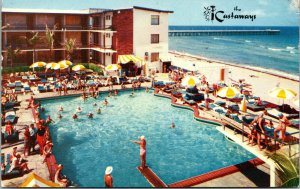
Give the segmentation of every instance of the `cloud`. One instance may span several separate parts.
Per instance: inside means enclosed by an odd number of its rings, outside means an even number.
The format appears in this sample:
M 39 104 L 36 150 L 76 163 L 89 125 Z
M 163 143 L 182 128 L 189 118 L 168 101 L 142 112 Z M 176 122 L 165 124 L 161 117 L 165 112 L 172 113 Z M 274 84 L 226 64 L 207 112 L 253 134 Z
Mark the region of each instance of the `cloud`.
M 268 3 L 268 1 L 266 0 L 259 0 L 258 3 L 258 4 L 263 5 L 267 5 Z

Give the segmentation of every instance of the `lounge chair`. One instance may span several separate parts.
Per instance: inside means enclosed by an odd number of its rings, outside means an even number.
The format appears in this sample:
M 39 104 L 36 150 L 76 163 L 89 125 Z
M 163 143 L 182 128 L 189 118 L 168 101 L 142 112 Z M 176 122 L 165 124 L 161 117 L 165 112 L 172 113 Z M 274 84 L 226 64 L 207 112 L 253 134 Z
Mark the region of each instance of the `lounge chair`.
M 5 122 L 11 121 L 9 122 L 14 123 L 15 123 L 16 119 L 16 113 L 13 111 L 8 111 L 10 112 L 6 112 L 5 115 Z
M 248 103 L 247 106 L 247 108 L 255 112 L 265 110 L 265 106 L 263 105 L 257 105 L 254 103 Z
M 244 123 L 249 124 L 254 120 L 255 116 L 249 115 L 245 115 L 247 116 L 242 116 L 242 120 Z
M 46 92 L 46 88 L 42 85 L 38 85 L 38 90 L 40 93 L 45 92 Z
M 17 87 L 21 87 L 22 89 L 23 85 L 21 81 L 15 81 L 15 86 Z
M 299 119 L 292 119 L 291 121 L 290 119 L 291 125 L 290 126 L 294 127 L 299 129 L 300 124 Z
M 9 83 L 8 86 L 10 88 L 15 88 L 16 87 L 15 83 Z
M 281 112 L 278 110 L 274 108 L 267 108 L 266 111 L 267 109 L 267 114 L 272 117 L 278 119 L 279 119 L 278 115 L 281 113 L 289 119 L 295 118 L 299 117 L 299 114 L 289 114 Z
M 28 80 L 28 76 L 22 76 L 21 79 L 23 82 L 27 81 Z
M 4 133 L 4 137 L 5 141 L 10 142 L 8 143 L 12 143 L 18 141 L 19 141 L 19 132 L 18 131 L 14 131 L 11 135 L 8 135 L 5 131 Z
M 22 87 L 15 87 L 15 93 L 22 93 Z
M 31 89 L 29 85 L 24 85 L 24 91 L 27 92 L 31 92 Z
M 226 104 L 226 102 L 221 101 L 218 101 L 214 102 L 214 103 L 222 107 L 224 107 Z
M 218 106 L 216 106 L 212 108 L 211 109 L 216 112 L 220 114 L 226 114 L 226 109 L 223 108 L 223 107 L 216 105 Z
M 232 112 L 239 113 L 240 107 L 239 109 L 239 105 L 235 104 L 231 105 L 230 106 L 229 104 L 228 109 L 232 111 Z
M 190 104 L 188 105 L 193 105 L 197 103 L 193 100 L 191 100 L 183 99 L 185 103 Z
M 237 116 L 239 115 L 234 114 L 230 114 L 229 117 L 235 121 L 239 123 L 243 123 L 243 121 Z

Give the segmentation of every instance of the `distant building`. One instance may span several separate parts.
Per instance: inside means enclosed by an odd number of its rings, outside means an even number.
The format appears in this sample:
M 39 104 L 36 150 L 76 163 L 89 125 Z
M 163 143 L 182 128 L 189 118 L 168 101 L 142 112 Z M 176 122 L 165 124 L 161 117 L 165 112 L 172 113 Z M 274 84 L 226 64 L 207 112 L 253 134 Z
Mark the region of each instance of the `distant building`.
M 159 67 L 159 55 L 168 53 L 168 15 L 173 11 L 168 11 L 139 7 L 135 6 L 131 8 L 114 10 L 102 9 L 91 9 L 75 11 L 73 10 L 52 10 L 30 9 L 14 9 L 4 8 L 2 11 L 2 26 L 9 26 L 2 30 L 2 51 L 4 66 L 10 65 L 7 61 L 7 48 L 11 45 L 13 49 L 21 49 L 21 54 L 14 59 L 14 66 L 29 65 L 33 62 L 33 46 L 26 42 L 26 38 L 30 38 L 33 32 L 38 32 L 41 39 L 35 48 L 35 60 L 48 62 L 51 61 L 58 61 L 66 58 L 66 52 L 64 48 L 64 41 L 71 38 L 76 39 L 76 50 L 72 56 L 72 61 L 82 63 L 91 62 L 105 66 L 117 62 L 118 55 L 122 55 L 133 54 L 150 62 Z M 48 44 L 45 38 L 45 27 L 46 25 L 51 29 L 56 26 L 54 37 L 54 46 L 52 58 L 50 56 Z

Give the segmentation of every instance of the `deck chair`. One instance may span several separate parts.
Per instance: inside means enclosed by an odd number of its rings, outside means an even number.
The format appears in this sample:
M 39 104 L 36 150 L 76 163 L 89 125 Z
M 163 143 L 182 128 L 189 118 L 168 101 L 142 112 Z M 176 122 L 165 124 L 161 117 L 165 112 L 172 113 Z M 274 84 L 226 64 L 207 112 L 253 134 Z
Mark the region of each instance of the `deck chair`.
M 46 88 L 42 85 L 38 85 L 38 91 L 41 93 L 46 92 Z
M 24 90 L 27 94 L 27 92 L 31 92 L 31 89 L 29 85 L 24 85 Z
M 15 81 L 15 86 L 18 87 L 22 88 L 23 86 L 22 82 L 20 81 Z

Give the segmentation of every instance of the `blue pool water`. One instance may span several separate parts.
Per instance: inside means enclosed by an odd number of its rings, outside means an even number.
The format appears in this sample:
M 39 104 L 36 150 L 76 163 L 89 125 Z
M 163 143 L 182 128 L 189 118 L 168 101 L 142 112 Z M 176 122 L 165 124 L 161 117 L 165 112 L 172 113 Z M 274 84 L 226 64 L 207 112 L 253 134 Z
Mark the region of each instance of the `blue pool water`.
M 129 97 L 130 92 L 123 92 L 117 97 L 108 97 L 109 106 L 102 109 L 102 115 L 95 115 L 94 119 L 88 119 L 86 115 L 89 111 L 95 111 L 94 102 L 100 105 L 104 97 L 104 93 L 100 99 L 89 99 L 84 103 L 80 97 L 67 98 L 41 101 L 46 110 L 44 116 L 51 115 L 56 122 L 50 126 L 52 136 L 54 144 L 54 153 L 58 162 L 64 165 L 63 173 L 80 186 L 87 187 L 104 187 L 103 177 L 106 166 L 113 165 L 114 186 L 123 187 L 150 187 L 149 184 L 136 168 L 139 164 L 139 146 L 130 142 L 130 140 L 137 140 L 138 136 L 145 135 L 147 142 L 147 163 L 163 181 L 168 184 L 217 169 L 246 161 L 255 157 L 236 144 L 226 140 L 222 134 L 218 132 L 214 126 L 194 121 L 192 111 L 171 107 L 169 99 L 154 97 L 153 92 L 149 94 L 139 90 L 134 98 Z M 83 109 L 78 121 L 73 121 L 71 116 L 79 104 Z M 57 110 L 60 105 L 64 107 L 62 120 L 57 120 Z M 175 129 L 169 128 L 173 118 L 176 125 Z

